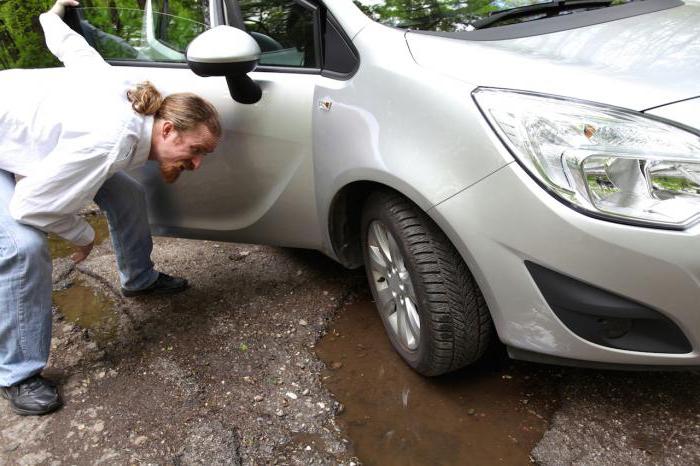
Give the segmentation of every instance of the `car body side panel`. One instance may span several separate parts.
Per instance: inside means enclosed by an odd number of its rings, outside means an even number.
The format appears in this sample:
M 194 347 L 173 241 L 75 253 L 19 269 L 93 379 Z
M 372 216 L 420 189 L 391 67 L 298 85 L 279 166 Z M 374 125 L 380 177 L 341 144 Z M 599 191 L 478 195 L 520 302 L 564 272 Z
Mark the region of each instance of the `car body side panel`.
M 161 182 L 156 164 L 150 164 L 136 174 L 146 187 L 149 200 L 149 212 L 154 234 L 246 242 L 250 241 L 315 248 L 321 245 L 313 188 L 311 129 L 312 96 L 316 81 L 327 79 L 320 76 L 290 73 L 251 73 L 251 77 L 264 89 L 261 101 L 254 105 L 243 105 L 232 100 L 224 78 L 200 78 L 188 69 L 115 67 L 115 73 L 125 73 L 133 79 L 148 78 L 165 94 L 176 92 L 195 92 L 215 104 L 221 116 L 224 135 L 215 152 L 207 156 L 198 172 L 184 173 L 174 185 L 167 185 Z M 285 235 L 278 234 L 284 224 Z
M 317 87 L 315 101 L 331 103 L 330 110 L 323 110 L 317 104 L 313 117 L 316 190 L 321 225 L 327 225 L 330 205 L 334 197 L 344 186 L 355 181 L 372 181 L 389 186 L 404 194 L 425 210 L 476 182 L 513 159 L 494 149 L 499 142 L 490 130 L 470 97 L 471 89 L 458 81 L 418 67 L 410 55 L 405 42 L 403 31 L 387 28 L 373 23 L 360 32 L 354 42 L 361 56 L 360 67 L 352 79 Z

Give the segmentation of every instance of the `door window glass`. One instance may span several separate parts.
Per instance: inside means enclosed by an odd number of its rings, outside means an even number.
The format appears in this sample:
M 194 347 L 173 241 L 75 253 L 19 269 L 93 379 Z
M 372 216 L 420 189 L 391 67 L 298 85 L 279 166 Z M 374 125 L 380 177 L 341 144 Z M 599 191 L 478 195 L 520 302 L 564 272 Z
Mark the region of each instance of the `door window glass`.
M 208 0 L 83 0 L 79 9 L 80 27 L 85 38 L 105 59 L 148 61 L 185 62 L 185 48 L 194 38 L 209 27 Z
M 312 68 L 319 68 L 316 43 L 315 22 L 315 11 L 292 0 L 240 0 L 239 4 L 246 30 L 258 43 L 263 53 L 258 64 L 267 65 Z

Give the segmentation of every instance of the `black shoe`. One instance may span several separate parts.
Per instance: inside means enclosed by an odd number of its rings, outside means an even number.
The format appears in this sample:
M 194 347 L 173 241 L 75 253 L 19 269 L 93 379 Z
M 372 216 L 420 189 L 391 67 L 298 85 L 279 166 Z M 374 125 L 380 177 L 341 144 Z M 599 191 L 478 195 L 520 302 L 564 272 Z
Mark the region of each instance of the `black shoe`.
M 123 288 L 120 290 L 125 297 L 132 297 L 151 294 L 171 294 L 178 293 L 187 289 L 188 283 L 186 279 L 178 277 L 173 277 L 159 271 L 159 275 L 155 282 L 148 287 L 140 290 L 127 290 Z
M 30 415 L 42 415 L 56 410 L 62 406 L 62 402 L 55 384 L 45 379 L 38 375 L 26 379 L 16 384 L 9 387 L 0 387 L 0 395 L 5 399 L 9 400 L 12 410 L 17 414 L 25 416 Z

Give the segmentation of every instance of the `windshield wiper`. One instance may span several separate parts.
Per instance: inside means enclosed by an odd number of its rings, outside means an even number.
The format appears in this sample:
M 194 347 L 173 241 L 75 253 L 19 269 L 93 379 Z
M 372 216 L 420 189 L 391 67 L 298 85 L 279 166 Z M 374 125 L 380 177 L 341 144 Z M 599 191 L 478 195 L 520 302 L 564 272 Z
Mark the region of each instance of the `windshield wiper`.
M 508 19 L 531 16 L 541 13 L 548 17 L 556 16 L 564 12 L 585 8 L 586 9 L 603 8 L 611 5 L 613 0 L 559 0 L 553 2 L 536 4 L 499 11 L 492 13 L 487 17 L 473 22 L 471 25 L 474 29 L 482 29 L 496 24 Z

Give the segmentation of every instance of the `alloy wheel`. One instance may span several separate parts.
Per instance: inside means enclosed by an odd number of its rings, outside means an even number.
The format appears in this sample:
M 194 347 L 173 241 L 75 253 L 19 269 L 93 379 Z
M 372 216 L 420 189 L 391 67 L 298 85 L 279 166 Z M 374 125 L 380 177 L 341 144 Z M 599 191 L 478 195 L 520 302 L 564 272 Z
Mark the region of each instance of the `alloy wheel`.
M 415 351 L 418 347 L 420 340 L 420 319 L 417 309 L 417 301 L 414 288 L 402 254 L 394 237 L 381 221 L 373 220 L 369 226 L 367 238 L 371 277 L 376 292 L 377 306 L 382 317 L 398 342 L 409 351 Z

